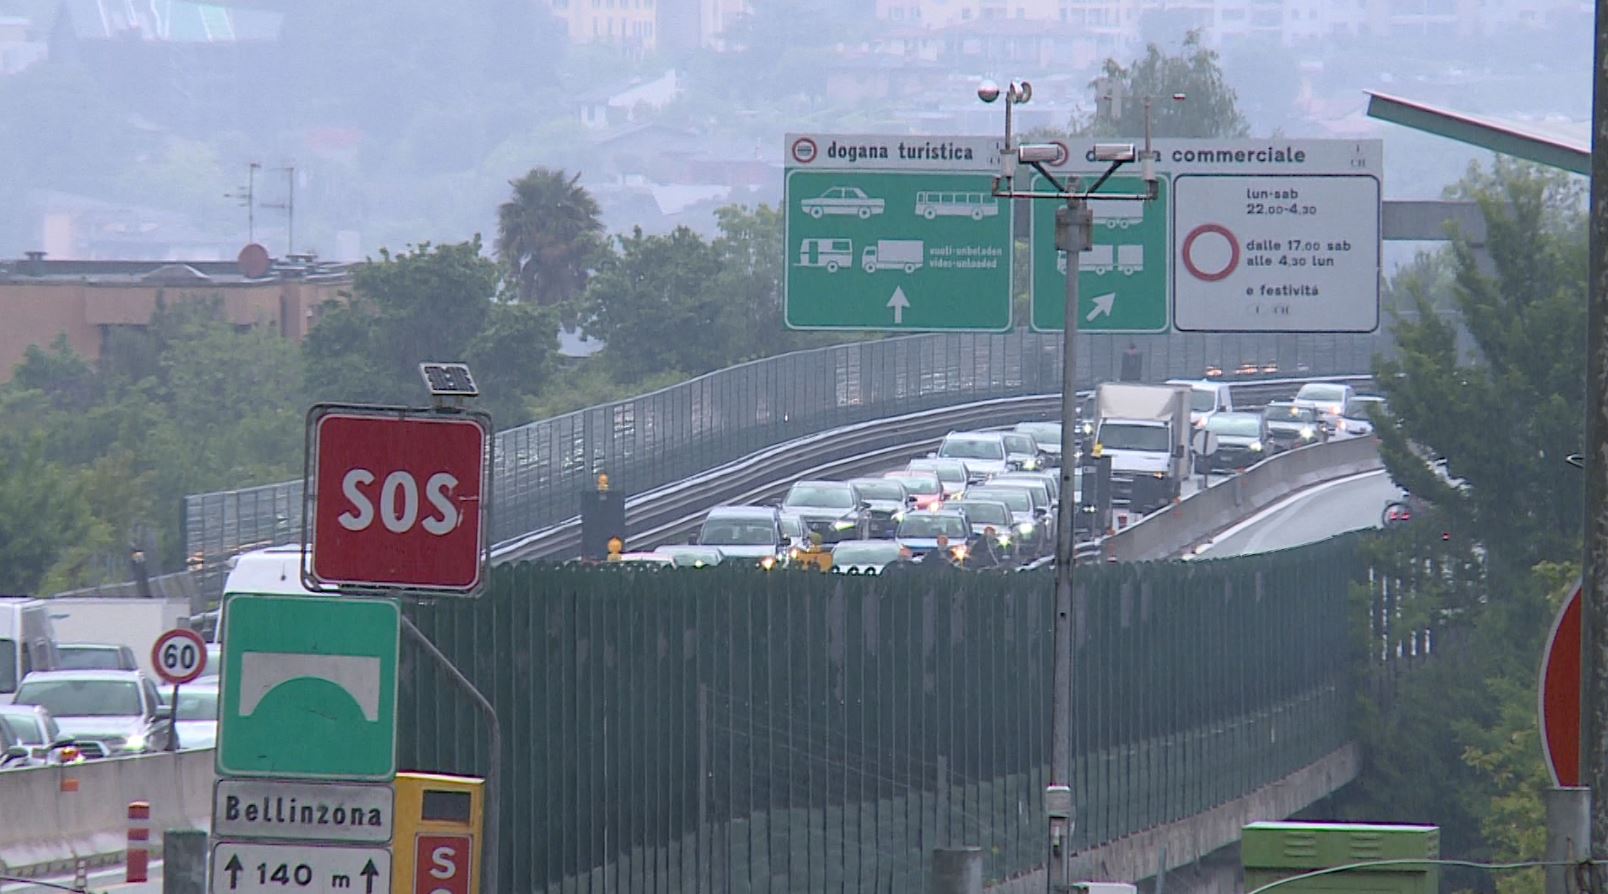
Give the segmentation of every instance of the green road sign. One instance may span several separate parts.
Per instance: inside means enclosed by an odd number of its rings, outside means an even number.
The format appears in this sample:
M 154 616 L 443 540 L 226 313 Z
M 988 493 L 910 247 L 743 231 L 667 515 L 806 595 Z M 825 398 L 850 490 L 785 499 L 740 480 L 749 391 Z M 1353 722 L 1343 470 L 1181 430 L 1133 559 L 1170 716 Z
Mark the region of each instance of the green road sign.
M 244 595 L 229 595 L 224 606 L 222 683 L 216 761 L 219 775 L 372 780 L 389 780 L 395 775 L 396 710 L 400 612 L 391 600 Z
M 1158 178 L 1158 198 L 1148 202 L 1091 200 L 1094 215 L 1093 248 L 1080 254 L 1078 330 L 1083 331 L 1116 332 L 1160 332 L 1169 329 L 1168 220 L 1170 185 L 1167 175 Z M 1066 264 L 1064 254 L 1054 249 L 1054 217 L 1062 202 L 1040 200 L 1032 201 L 1031 326 L 1036 331 L 1061 331 L 1064 327 Z M 1117 175 L 1101 187 L 1101 193 L 1141 194 L 1145 188 L 1140 178 Z M 1033 190 L 1048 191 L 1050 186 L 1035 176 Z M 1097 174 L 1085 175 L 1080 183 L 1086 189 Z
M 1011 326 L 1012 220 L 1009 201 L 992 196 L 993 172 L 998 170 L 996 146 L 978 137 L 929 142 L 926 138 L 890 136 L 789 137 L 788 166 L 784 185 L 786 258 L 785 297 L 787 326 L 802 329 L 1007 331 Z

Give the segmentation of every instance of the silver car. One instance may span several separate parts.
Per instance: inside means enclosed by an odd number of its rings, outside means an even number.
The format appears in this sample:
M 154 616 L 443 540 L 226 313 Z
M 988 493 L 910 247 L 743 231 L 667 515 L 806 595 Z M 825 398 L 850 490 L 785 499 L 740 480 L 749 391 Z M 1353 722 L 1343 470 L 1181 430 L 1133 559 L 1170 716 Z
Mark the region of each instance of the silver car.
M 167 750 L 172 736 L 171 708 L 161 705 L 155 685 L 140 671 L 43 671 L 29 674 L 18 688 L 15 704 L 38 705 L 48 710 L 62 731 L 76 739 L 100 743 L 111 756 Z

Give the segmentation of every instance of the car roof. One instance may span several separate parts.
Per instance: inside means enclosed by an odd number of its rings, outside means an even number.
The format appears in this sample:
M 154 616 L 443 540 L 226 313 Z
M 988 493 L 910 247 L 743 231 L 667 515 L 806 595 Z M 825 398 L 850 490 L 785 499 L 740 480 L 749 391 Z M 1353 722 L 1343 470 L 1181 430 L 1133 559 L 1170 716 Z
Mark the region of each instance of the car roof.
M 1259 420 L 1263 417 L 1260 413 L 1244 411 L 1238 411 L 1226 412 L 1220 411 L 1211 415 L 1211 419 L 1233 420 L 1237 419 L 1250 420 Z
M 908 469 L 902 469 L 890 470 L 882 476 L 886 478 L 897 478 L 906 479 L 918 477 L 930 477 L 937 481 L 937 475 L 930 470 L 924 469 Z
M 11 703 L 6 704 L 0 704 L 0 714 L 23 715 L 30 715 L 42 718 L 48 716 L 48 710 L 42 706 Z
M 964 517 L 964 513 L 962 509 L 958 508 L 951 508 L 947 505 L 937 508 L 931 508 L 913 511 L 905 515 L 905 520 L 922 516 L 937 517 L 953 516 L 960 517 Z
M 48 671 L 34 671 L 29 673 L 22 682 L 69 680 L 103 680 L 133 682 L 145 680 L 144 674 L 136 670 L 50 670 Z
M 57 649 L 89 649 L 112 650 L 121 650 L 129 647 L 119 644 L 88 642 L 66 642 L 57 644 Z
M 717 506 L 708 511 L 707 517 L 723 516 L 730 517 L 769 518 L 774 517 L 777 513 L 776 508 L 764 506 Z
M 1008 504 L 998 500 L 989 499 L 985 496 L 980 498 L 964 497 L 960 497 L 950 500 L 945 506 L 954 506 L 962 508 L 973 505 L 982 504 L 986 504 L 1000 507 L 1004 509 L 1008 512 L 1009 508 Z
M 847 487 L 851 484 L 846 481 L 840 481 L 819 479 L 813 480 L 802 480 L 794 482 L 790 487 L 811 486 Z
M 969 431 L 954 431 L 945 436 L 946 440 L 953 438 L 966 439 L 992 440 L 1001 438 L 1001 433 L 997 432 Z
M 857 548 L 878 548 L 896 551 L 900 548 L 897 541 L 884 539 L 866 539 L 862 540 L 850 540 L 840 541 L 831 545 L 833 551 L 844 547 Z

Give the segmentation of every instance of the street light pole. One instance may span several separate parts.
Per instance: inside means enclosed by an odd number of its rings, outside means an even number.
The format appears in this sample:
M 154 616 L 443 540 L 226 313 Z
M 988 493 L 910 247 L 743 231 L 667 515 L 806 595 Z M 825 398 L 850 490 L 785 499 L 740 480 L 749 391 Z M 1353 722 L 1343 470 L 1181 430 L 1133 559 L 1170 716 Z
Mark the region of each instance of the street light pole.
M 1070 784 L 1072 761 L 1072 723 L 1071 712 L 1076 498 L 1072 460 L 1077 455 L 1075 426 L 1077 391 L 1075 347 L 1080 309 L 1079 283 L 1080 253 L 1090 248 L 1093 220 L 1090 198 L 1124 201 L 1152 201 L 1157 195 L 1147 120 L 1143 164 L 1144 194 L 1095 194 L 1122 165 L 1140 158 L 1132 144 L 1095 144 L 1094 159 L 1110 166 L 1085 192 L 1075 176 L 1063 182 L 1044 166 L 1066 163 L 1068 147 L 1056 144 L 1016 145 L 1012 131 L 1012 105 L 1028 102 L 1033 92 L 1030 83 L 1014 80 L 1003 90 L 991 82 L 980 84 L 977 93 L 985 103 L 1005 97 L 1006 130 L 1001 156 L 1002 174 L 994 180 L 993 196 L 1005 198 L 1048 199 L 1064 202 L 1055 214 L 1055 247 L 1066 254 L 1066 281 L 1063 332 L 1060 497 L 1056 522 L 1050 773 L 1045 795 L 1047 827 L 1046 877 L 1049 894 L 1071 891 L 1070 862 L 1074 809 Z M 1021 164 L 1030 166 L 1053 187 L 1053 192 L 1019 191 L 1014 186 L 1015 173 Z

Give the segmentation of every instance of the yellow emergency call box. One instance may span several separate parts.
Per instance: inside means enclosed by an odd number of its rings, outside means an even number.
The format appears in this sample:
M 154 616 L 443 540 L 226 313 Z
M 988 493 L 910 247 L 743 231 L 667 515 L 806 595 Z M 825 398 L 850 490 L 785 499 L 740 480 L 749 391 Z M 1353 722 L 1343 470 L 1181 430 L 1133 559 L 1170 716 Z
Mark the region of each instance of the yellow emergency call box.
M 408 772 L 395 775 L 395 833 L 393 844 L 392 894 L 479 894 L 484 802 L 484 779 L 473 777 Z

